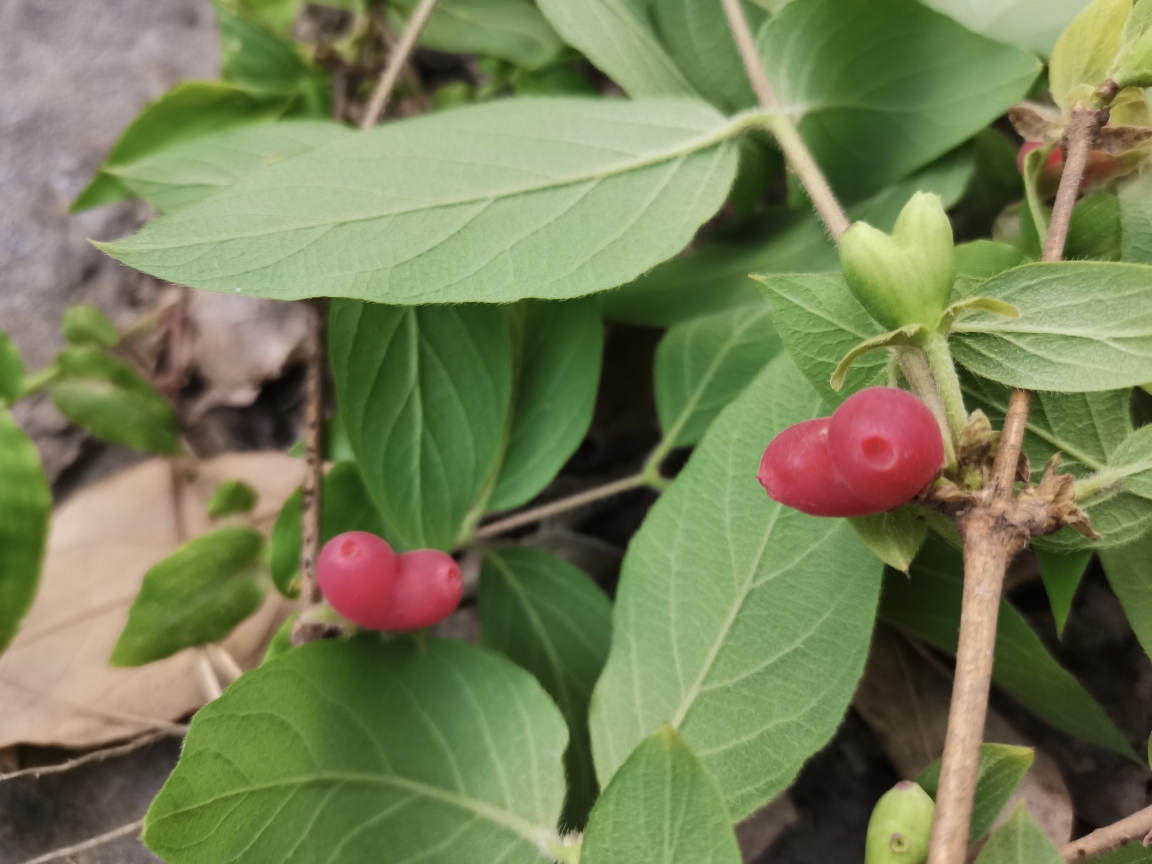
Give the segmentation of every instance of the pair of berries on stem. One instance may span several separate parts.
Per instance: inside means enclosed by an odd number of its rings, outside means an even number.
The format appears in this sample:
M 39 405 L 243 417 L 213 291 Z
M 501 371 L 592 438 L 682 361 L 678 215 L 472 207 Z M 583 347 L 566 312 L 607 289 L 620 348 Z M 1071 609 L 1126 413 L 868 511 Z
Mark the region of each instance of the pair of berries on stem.
M 462 575 L 459 567 L 451 556 L 439 550 L 421 549 L 397 555 L 386 541 L 368 532 L 353 531 L 340 534 L 325 545 L 317 561 L 317 581 L 324 596 L 336 612 L 363 628 L 392 631 L 412 631 L 428 627 L 444 619 L 456 609 L 462 596 Z

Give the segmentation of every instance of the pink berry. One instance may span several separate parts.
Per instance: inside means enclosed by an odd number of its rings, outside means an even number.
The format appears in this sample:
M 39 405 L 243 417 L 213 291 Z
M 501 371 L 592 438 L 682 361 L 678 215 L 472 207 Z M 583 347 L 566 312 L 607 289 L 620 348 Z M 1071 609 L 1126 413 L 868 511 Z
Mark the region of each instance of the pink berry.
M 943 464 L 944 454 L 940 428 L 931 411 L 915 396 L 898 388 L 876 387 L 860 391 L 847 399 L 833 414 L 828 429 L 828 449 L 835 472 L 870 506 L 870 512 L 880 512 L 908 502 L 929 483 Z
M 865 515 L 874 511 L 866 501 L 854 493 L 836 472 L 829 454 L 828 437 L 830 418 L 818 418 L 791 426 L 779 433 L 768 446 L 761 460 L 758 478 L 772 500 L 814 516 L 843 517 Z
M 407 631 L 428 627 L 444 619 L 454 611 L 460 602 L 463 588 L 460 568 L 451 556 L 438 550 L 423 549 L 401 554 L 398 559 L 398 572 L 395 587 L 386 612 L 381 619 L 380 630 Z
M 372 629 L 386 629 L 386 621 L 399 576 L 398 559 L 389 544 L 380 538 L 367 532 L 354 531 L 340 534 L 329 541 L 322 550 L 317 563 L 317 578 L 320 589 L 331 606 L 340 614 L 362 627 Z

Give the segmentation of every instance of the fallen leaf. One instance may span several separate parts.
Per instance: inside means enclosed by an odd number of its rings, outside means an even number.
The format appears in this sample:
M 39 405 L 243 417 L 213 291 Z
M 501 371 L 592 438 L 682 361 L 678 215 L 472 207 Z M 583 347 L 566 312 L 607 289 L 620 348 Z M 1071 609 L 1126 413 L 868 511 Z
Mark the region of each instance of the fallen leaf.
M 169 461 L 156 457 L 81 490 L 64 502 L 55 512 L 38 596 L 14 641 L 0 659 L 0 748 L 20 743 L 81 748 L 94 747 L 172 723 L 204 703 L 195 668 L 198 656 L 192 649 L 140 668 L 112 669 L 107 663 L 147 569 L 178 547 Z M 189 539 L 211 529 L 205 505 L 221 481 L 239 478 L 260 494 L 250 524 L 267 534 L 282 503 L 302 480 L 304 464 L 282 453 L 238 453 L 201 462 L 183 490 L 184 514 Z M 271 590 L 268 601 L 222 643 L 244 669 L 257 665 L 269 638 L 293 606 Z
M 281 302 L 267 299 L 196 291 L 189 294 L 186 316 L 188 327 L 188 366 L 199 373 L 207 386 L 189 408 L 189 417 L 194 420 L 216 406 L 244 407 L 255 401 L 263 382 L 280 377 L 286 365 L 303 357 L 303 347 L 309 331 L 309 310 L 301 304 Z

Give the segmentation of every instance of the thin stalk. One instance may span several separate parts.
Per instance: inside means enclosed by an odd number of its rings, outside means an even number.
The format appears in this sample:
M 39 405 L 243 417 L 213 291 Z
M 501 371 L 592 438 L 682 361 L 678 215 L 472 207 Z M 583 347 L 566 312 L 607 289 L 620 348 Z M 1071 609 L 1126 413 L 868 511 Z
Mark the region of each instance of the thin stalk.
M 301 562 L 302 582 L 301 595 L 307 604 L 317 604 L 322 599 L 317 580 L 317 561 L 320 554 L 323 475 L 322 435 L 323 431 L 323 388 L 325 345 L 325 317 L 319 308 L 311 307 L 311 331 L 305 382 L 304 431 L 306 467 L 301 499 L 302 517 Z
M 626 491 L 650 485 L 650 477 L 647 470 L 585 491 L 481 526 L 475 530 L 474 538 L 481 539 L 496 536 L 503 533 Z
M 409 20 L 398 43 L 389 55 L 388 61 L 367 106 L 361 125 L 361 129 L 370 129 L 377 124 L 385 109 L 397 82 L 411 54 L 437 5 L 438 0 L 421 0 Z
M 967 414 L 959 381 L 948 345 L 947 338 L 941 333 L 932 330 L 923 338 L 922 347 L 943 402 L 948 426 L 953 440 L 958 443 L 967 423 Z
M 1065 861 L 1074 864 L 1102 855 L 1134 841 L 1141 841 L 1147 846 L 1152 835 L 1152 807 L 1147 807 L 1111 825 L 1103 827 L 1065 845 L 1059 850 Z
M 144 819 L 142 818 L 133 822 L 82 842 L 27 860 L 22 864 L 44 864 L 73 856 L 77 854 L 99 846 L 121 837 L 135 834 L 138 835 L 144 824 Z
M 958 465 L 955 443 L 956 439 L 950 427 L 945 404 L 924 352 L 915 348 L 906 348 L 898 351 L 900 369 L 915 395 L 929 407 L 938 422 L 945 451 L 946 470 L 950 471 Z
M 55 364 L 45 369 L 25 378 L 20 398 L 24 398 L 36 392 L 49 386 L 62 376 L 63 371 L 59 365 Z

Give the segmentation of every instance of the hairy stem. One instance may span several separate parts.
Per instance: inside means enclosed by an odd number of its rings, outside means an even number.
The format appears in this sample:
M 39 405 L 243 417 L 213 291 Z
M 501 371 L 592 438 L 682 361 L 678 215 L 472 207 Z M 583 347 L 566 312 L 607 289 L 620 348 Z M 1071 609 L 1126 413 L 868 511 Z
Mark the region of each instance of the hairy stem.
M 945 453 L 946 469 L 951 470 L 957 466 L 957 456 L 953 434 L 950 428 L 945 404 L 924 352 L 914 348 L 899 349 L 899 365 L 914 394 L 930 408 L 940 427 Z
M 1152 807 L 1147 807 L 1111 825 L 1103 827 L 1065 845 L 1059 850 L 1065 861 L 1074 864 L 1109 852 L 1134 841 L 1140 841 L 1147 844 L 1152 833 Z
M 361 122 L 361 129 L 370 129 L 377 124 L 385 109 L 397 82 L 411 54 L 437 5 L 438 0 L 421 0 L 409 20 L 398 43 L 390 53 L 387 63 L 373 92 Z
M 317 565 L 321 544 L 321 531 L 323 464 L 322 438 L 323 426 L 323 381 L 325 350 L 325 317 L 319 308 L 313 306 L 310 310 L 312 316 L 305 384 L 304 429 L 306 467 L 302 489 L 301 506 L 302 510 L 301 565 L 302 580 L 301 595 L 305 603 L 316 604 L 322 599 L 317 581 Z
M 801 181 L 821 219 L 835 241 L 851 225 L 848 218 L 823 174 L 808 150 L 790 117 L 780 113 L 768 78 L 759 56 L 757 45 L 739 0 L 721 0 L 729 26 L 754 92 L 762 108 L 773 115 L 765 125 L 776 138 L 792 170 Z
M 947 422 L 953 441 L 958 443 L 967 423 L 967 414 L 959 381 L 947 342 L 947 338 L 941 333 L 932 331 L 924 338 L 922 346 L 929 366 L 938 388 L 944 405 Z

